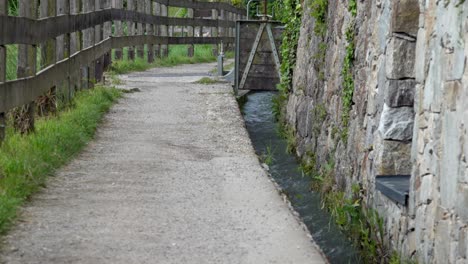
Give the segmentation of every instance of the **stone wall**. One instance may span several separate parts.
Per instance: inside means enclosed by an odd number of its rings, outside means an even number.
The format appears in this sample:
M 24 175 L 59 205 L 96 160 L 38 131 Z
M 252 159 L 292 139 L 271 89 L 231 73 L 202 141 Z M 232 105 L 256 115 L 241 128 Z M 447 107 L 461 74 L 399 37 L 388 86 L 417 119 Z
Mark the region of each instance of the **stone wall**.
M 468 37 L 468 0 L 358 0 L 358 9 L 355 21 L 355 58 L 353 70 L 355 83 L 352 108 L 348 127 L 343 127 L 342 69 L 347 44 L 345 32 L 354 19 L 348 11 L 348 1 L 329 1 L 326 38 L 315 36 L 314 31 L 315 21 L 310 15 L 311 10 L 306 0 L 298 51 L 298 58 L 286 112 L 287 123 L 295 130 L 297 145 L 297 154 L 305 160 L 314 159 L 318 171 L 325 163 L 334 162 L 334 187 L 350 192 L 351 186 L 356 183 L 360 184 L 368 203 L 374 206 L 385 219 L 388 244 L 404 256 L 415 259 L 422 263 L 466 263 L 468 251 L 468 166 L 465 158 L 468 151 L 464 144 L 467 139 L 465 123 L 468 119 L 468 74 L 465 68 L 468 46 L 464 44 Z M 394 175 L 411 174 L 409 205 L 395 203 L 374 189 L 376 175 Z M 327 47 L 324 61 L 319 55 L 322 42 Z

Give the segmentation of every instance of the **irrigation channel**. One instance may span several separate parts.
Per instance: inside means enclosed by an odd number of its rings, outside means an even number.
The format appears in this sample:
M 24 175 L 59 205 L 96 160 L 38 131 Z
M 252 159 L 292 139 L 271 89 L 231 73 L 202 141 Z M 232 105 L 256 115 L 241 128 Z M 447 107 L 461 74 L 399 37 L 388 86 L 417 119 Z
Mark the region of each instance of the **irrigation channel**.
M 310 178 L 303 175 L 299 168 L 298 162 L 294 155 L 286 152 L 287 143 L 278 133 L 277 123 L 272 111 L 272 99 L 276 92 L 256 92 L 247 94 L 247 101 L 243 107 L 243 113 L 247 129 L 255 149 L 259 155 L 265 155 L 268 151 L 271 158 L 269 168 L 272 176 L 284 193 L 286 193 L 295 209 L 300 215 L 303 221 L 311 232 L 312 236 L 332 264 L 361 263 L 358 252 L 347 238 L 334 223 L 329 214 L 321 208 L 320 194 L 310 191 Z

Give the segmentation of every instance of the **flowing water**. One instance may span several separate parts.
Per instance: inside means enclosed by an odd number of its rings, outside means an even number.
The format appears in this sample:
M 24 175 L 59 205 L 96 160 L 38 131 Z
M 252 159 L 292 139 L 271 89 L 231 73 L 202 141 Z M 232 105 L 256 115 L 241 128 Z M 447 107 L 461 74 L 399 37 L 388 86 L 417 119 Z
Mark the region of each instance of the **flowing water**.
M 248 99 L 243 108 L 245 123 L 256 151 L 260 156 L 270 152 L 272 159 L 270 166 L 270 172 L 272 176 L 289 198 L 294 208 L 300 215 L 303 221 L 310 231 L 314 239 L 332 264 L 360 263 L 358 252 L 344 234 L 336 226 L 328 213 L 321 209 L 320 194 L 310 191 L 310 178 L 303 175 L 299 169 L 299 165 L 297 160 L 293 154 L 287 154 L 286 149 L 287 145 L 285 140 L 278 133 L 278 126 L 272 112 L 272 99 L 275 94 L 274 92 L 258 92 L 246 95 Z

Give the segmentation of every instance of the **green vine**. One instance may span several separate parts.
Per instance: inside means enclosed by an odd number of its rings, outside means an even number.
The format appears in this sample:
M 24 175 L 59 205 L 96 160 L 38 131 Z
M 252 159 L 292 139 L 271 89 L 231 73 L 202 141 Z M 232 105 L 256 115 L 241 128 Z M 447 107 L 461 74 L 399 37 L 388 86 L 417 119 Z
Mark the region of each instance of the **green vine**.
M 342 114 L 342 123 L 341 138 L 346 145 L 348 137 L 348 129 L 350 117 L 350 112 L 352 108 L 354 90 L 355 86 L 353 74 L 354 59 L 355 45 L 355 18 L 357 14 L 357 5 L 356 0 L 350 0 L 349 3 L 348 10 L 352 16 L 352 20 L 349 25 L 347 29 L 345 34 L 346 40 L 348 44 L 345 50 L 345 57 L 344 57 L 342 73 L 343 78 L 342 103 L 343 107 Z
M 296 56 L 302 18 L 303 9 L 301 4 L 301 0 L 285 0 L 283 1 L 277 1 L 274 5 L 275 13 L 278 20 L 285 24 L 285 31 L 284 29 L 282 44 L 280 50 L 282 58 L 281 69 L 281 81 L 278 87 L 279 93 L 273 101 L 274 108 L 273 110 L 277 119 L 281 119 L 281 115 L 283 114 L 283 109 L 287 101 L 292 85 L 292 80 L 293 72 L 296 62 Z

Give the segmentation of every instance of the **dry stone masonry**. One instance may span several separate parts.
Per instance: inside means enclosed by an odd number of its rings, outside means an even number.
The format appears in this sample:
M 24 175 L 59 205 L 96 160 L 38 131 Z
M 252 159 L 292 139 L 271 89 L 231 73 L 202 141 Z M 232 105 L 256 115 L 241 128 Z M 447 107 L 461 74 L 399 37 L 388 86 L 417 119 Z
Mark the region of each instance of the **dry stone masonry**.
M 312 152 L 319 167 L 334 159 L 334 188 L 343 189 L 350 193 L 352 184 L 359 183 L 363 190 L 367 203 L 378 209 L 385 222 L 386 239 L 390 247 L 404 257 L 416 260 L 420 263 L 468 263 L 468 134 L 468 72 L 467 68 L 468 44 L 468 0 L 358 0 L 357 17 L 353 18 L 348 9 L 348 1 L 329 1 L 326 40 L 314 34 L 315 23 L 309 5 L 305 4 L 295 72 L 286 112 L 286 119 L 295 132 L 297 144 L 297 154 L 307 160 Z M 353 72 L 355 86 L 348 128 L 343 127 L 342 69 L 347 44 L 345 32 L 355 19 L 355 57 Z M 376 178 L 380 175 L 411 175 L 408 200 L 404 205 L 390 199 L 376 188 Z M 323 40 L 327 47 L 324 63 L 316 55 Z M 315 114 L 317 108 L 324 108 L 327 114 L 324 119 Z M 347 128 L 347 141 L 338 134 Z

